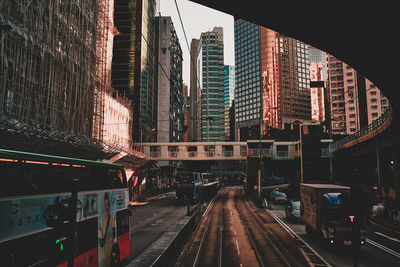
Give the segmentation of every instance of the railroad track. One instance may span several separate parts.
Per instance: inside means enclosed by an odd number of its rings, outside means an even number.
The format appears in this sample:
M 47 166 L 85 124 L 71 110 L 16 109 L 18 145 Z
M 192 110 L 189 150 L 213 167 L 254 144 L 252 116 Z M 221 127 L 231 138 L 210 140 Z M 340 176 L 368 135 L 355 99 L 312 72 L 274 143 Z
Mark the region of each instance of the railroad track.
M 309 266 L 306 260 L 297 246 L 288 235 L 277 234 L 276 230 L 280 230 L 277 225 L 270 222 L 264 222 L 254 211 L 249 205 L 242 190 L 235 195 L 235 202 L 250 242 L 255 253 L 260 266 Z
M 236 188 L 227 188 L 219 192 L 219 193 L 210 204 L 191 239 L 178 260 L 175 266 L 205 266 L 210 267 L 215 266 L 219 267 L 224 266 L 288 266 L 292 267 L 303 266 L 310 266 L 305 259 L 296 242 L 271 216 L 267 215 L 269 221 L 265 221 L 265 218 L 260 218 L 246 200 L 243 190 Z
M 216 266 L 220 267 L 223 263 L 223 244 L 224 222 L 224 204 L 228 196 L 222 192 L 223 193 L 218 194 L 210 204 L 208 208 L 205 212 L 202 220 L 199 224 L 194 235 L 175 266 L 208 266 L 206 267 Z

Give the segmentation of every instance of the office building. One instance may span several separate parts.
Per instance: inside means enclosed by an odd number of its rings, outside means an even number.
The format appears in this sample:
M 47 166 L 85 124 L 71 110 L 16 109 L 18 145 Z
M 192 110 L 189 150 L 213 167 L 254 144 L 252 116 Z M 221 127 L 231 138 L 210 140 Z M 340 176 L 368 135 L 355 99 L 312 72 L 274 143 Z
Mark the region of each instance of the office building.
M 205 32 L 201 34 L 197 48 L 194 52 L 192 60 L 196 63 L 194 75 L 191 78 L 191 84 L 196 88 L 191 88 L 197 96 L 194 103 L 198 106 L 193 108 L 194 111 L 197 107 L 197 118 L 195 118 L 197 124 L 200 122 L 201 135 L 197 133 L 198 140 L 207 141 L 225 141 L 225 127 L 224 104 L 224 76 L 223 37 L 223 28 L 219 27 L 215 27 L 212 31 Z
M 225 119 L 225 140 L 230 140 L 230 127 L 229 112 L 234 98 L 235 78 L 235 67 L 233 66 L 225 65 L 224 68 L 224 97 Z
M 158 72 L 157 52 L 156 45 L 157 37 L 155 33 L 155 13 L 160 0 L 121 0 L 114 2 L 114 23 L 117 33 L 114 39 L 112 69 L 112 85 L 121 95 L 125 96 L 132 101 L 133 117 L 133 122 L 132 133 L 134 142 L 145 142 L 156 141 L 157 133 L 158 82 L 157 84 Z
M 331 55 L 327 54 L 327 69 L 328 77 L 327 86 L 329 90 L 330 98 L 332 129 L 332 134 L 351 134 L 355 133 L 381 116 L 389 107 L 389 100 L 367 79 L 350 66 L 335 57 Z
M 157 142 L 180 142 L 183 140 L 184 106 L 183 99 L 182 66 L 183 59 L 182 56 L 182 51 L 171 17 L 156 17 L 156 29 L 158 53 L 158 90 Z
M 190 46 L 190 109 L 189 132 L 189 141 L 197 141 L 201 140 L 201 119 L 199 114 L 201 113 L 201 106 L 199 103 L 201 94 L 201 90 L 197 89 L 201 87 L 200 80 L 197 74 L 197 67 L 196 67 L 200 41 L 197 39 L 192 39 Z
M 260 135 L 260 124 L 262 128 L 262 134 L 266 134 L 270 128 L 289 129 L 294 129 L 296 124 L 306 121 L 311 121 L 310 80 L 309 74 L 308 51 L 306 44 L 266 28 L 251 23 L 241 19 L 237 19 L 234 26 L 235 36 L 235 115 L 240 141 L 251 137 Z
M 190 115 L 190 104 L 189 89 L 187 85 L 183 83 L 183 89 L 184 109 L 184 117 L 183 136 L 183 142 L 189 142 L 190 138 L 189 134 L 190 130 L 189 127 L 191 118 Z

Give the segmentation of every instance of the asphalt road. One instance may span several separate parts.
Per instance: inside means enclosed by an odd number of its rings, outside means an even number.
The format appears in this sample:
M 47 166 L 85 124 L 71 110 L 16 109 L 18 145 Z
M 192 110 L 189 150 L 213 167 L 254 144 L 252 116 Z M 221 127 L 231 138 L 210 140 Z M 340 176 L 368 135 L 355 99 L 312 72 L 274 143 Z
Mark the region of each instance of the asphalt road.
M 356 262 L 359 266 L 373 267 L 374 266 L 400 266 L 400 235 L 399 235 L 372 223 L 369 223 L 367 227 L 367 244 L 363 246 L 356 255 L 349 247 L 331 246 L 307 237 L 305 231 L 305 225 L 302 223 L 296 223 L 288 221 L 285 217 L 285 204 L 278 204 L 268 201 L 271 211 L 313 248 L 329 263 L 333 266 L 339 266 L 343 267 L 354 266 Z

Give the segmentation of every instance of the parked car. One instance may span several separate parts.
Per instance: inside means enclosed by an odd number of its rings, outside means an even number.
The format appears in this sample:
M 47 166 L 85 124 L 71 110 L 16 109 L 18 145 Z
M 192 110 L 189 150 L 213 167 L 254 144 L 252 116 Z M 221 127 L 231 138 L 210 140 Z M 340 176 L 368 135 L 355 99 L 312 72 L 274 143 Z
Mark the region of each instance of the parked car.
M 287 201 L 287 197 L 285 193 L 281 192 L 277 193 L 279 194 L 274 195 L 273 200 L 278 203 L 286 203 Z
M 300 200 L 296 200 L 298 199 L 294 200 L 290 200 L 289 204 L 287 205 L 285 210 L 286 216 L 286 218 L 290 221 L 298 222 L 301 221 L 300 214 Z

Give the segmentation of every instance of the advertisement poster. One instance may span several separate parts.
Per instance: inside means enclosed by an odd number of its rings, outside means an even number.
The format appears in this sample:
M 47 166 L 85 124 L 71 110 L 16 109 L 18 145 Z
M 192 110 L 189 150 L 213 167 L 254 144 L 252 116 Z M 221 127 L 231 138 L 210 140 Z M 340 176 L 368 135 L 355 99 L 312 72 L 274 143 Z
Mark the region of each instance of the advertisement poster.
M 78 202 L 77 217 L 77 221 L 80 221 L 89 217 L 93 216 L 97 216 L 98 213 L 97 208 L 97 194 L 95 193 L 84 193 L 82 194 L 78 194 Z
M 97 194 L 98 198 L 97 197 L 98 221 L 98 258 L 99 266 L 103 266 L 107 267 L 110 266 L 111 256 L 113 245 L 117 243 L 116 220 L 116 211 L 125 207 L 125 195 L 123 191 L 112 191 L 110 192 L 102 192 Z
M 41 197 L 20 198 L 4 200 L 0 201 L 0 241 L 3 241 L 19 237 L 36 232 L 48 229 L 48 226 L 46 220 L 46 216 L 52 208 L 58 205 L 71 197 L 68 193 L 67 195 L 57 195 Z

